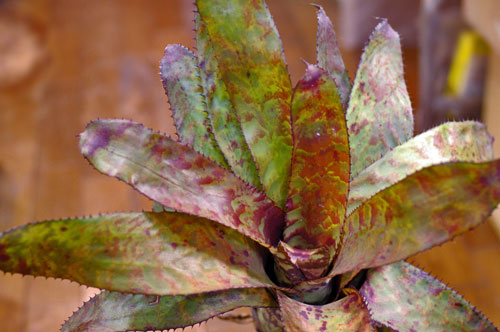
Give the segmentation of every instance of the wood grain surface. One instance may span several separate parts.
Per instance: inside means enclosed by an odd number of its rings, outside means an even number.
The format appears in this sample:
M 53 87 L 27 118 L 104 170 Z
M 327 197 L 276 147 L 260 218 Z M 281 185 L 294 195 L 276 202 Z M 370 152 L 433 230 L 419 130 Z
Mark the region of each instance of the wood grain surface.
M 26 1 L 4 0 L 0 5 L 0 232 L 31 221 L 108 212 L 150 209 L 152 204 L 124 184 L 100 174 L 89 166 L 78 151 L 76 135 L 84 129 L 86 123 L 93 119 L 115 117 L 132 119 L 170 135 L 174 134 L 169 108 L 158 74 L 158 64 L 167 43 L 181 43 L 192 48 L 194 43 L 192 28 L 192 0 L 172 0 L 32 0 Z M 440 278 L 446 280 L 488 316 L 496 325 L 500 325 L 500 243 L 486 223 L 473 232 L 446 245 L 417 256 L 414 261 Z M 0 331 L 5 332 L 35 332 L 58 331 L 60 324 L 96 290 L 65 281 L 6 275 L 0 275 Z M 268 0 L 282 37 L 293 82 L 297 82 L 304 70 L 301 58 L 313 63 L 315 58 L 315 11 L 309 4 L 309 0 Z M 198 331 L 254 331 L 253 324 L 240 325 L 215 319 L 192 329 Z M 405 55 L 408 84 L 416 101 L 416 52 L 408 51 Z M 347 52 L 346 61 L 350 74 L 354 73 L 360 51 Z M 330 15 L 334 16 L 333 0 L 315 1 L 322 4 Z

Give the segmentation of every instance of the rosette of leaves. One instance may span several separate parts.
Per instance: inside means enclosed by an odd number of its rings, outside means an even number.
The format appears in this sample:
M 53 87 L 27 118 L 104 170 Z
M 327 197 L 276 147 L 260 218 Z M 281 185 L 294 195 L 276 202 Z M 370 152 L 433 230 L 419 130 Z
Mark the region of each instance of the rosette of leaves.
M 190 326 L 239 307 L 251 307 L 259 331 L 497 331 L 493 325 L 454 291 L 424 272 L 401 260 L 451 239 L 484 221 L 500 201 L 500 161 L 492 159 L 492 140 L 482 124 L 470 121 L 446 123 L 413 138 L 413 116 L 404 80 L 399 37 L 384 20 L 376 28 L 366 46 L 353 84 L 348 80 L 331 22 L 318 6 L 317 65 L 308 64 L 304 77 L 292 88 L 279 36 L 267 7 L 262 0 L 197 0 L 195 14 L 197 54 L 180 45 L 167 45 L 161 64 L 161 75 L 179 137 L 177 141 L 128 120 L 96 120 L 79 136 L 82 154 L 102 173 L 119 178 L 156 202 L 155 212 L 123 213 L 33 223 L 1 234 L 0 241 L 0 267 L 3 271 L 67 279 L 105 290 L 80 307 L 62 326 L 62 331 L 129 331 L 162 330 Z

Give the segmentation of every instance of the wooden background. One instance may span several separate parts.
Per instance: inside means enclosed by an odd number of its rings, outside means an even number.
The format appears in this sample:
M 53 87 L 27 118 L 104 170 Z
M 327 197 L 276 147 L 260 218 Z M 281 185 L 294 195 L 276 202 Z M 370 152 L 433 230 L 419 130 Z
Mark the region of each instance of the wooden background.
M 174 133 L 166 99 L 158 75 L 158 64 L 167 43 L 180 43 L 193 48 L 191 1 L 173 0 L 5 0 L 0 3 L 0 231 L 32 221 L 94 214 L 102 212 L 133 211 L 151 208 L 151 203 L 126 186 L 93 170 L 79 154 L 76 135 L 84 129 L 86 123 L 96 118 L 120 117 L 132 119 L 169 134 Z M 500 326 L 500 245 L 490 226 L 485 224 L 476 230 L 447 244 L 411 259 L 435 275 L 446 280 L 488 316 L 496 325 Z M 95 291 L 73 283 L 40 278 L 0 275 L 0 330 L 4 332 L 35 332 L 57 331 L 61 323 Z M 293 82 L 297 81 L 305 68 L 300 59 L 315 62 L 315 10 L 308 4 L 310 0 L 267 0 L 282 36 Z M 416 51 L 406 50 L 405 55 L 408 82 L 413 100 L 417 100 Z M 213 320 L 196 329 L 200 331 L 253 331 L 252 325 L 237 326 L 218 320 Z M 360 51 L 346 53 L 346 62 L 351 75 L 355 72 Z M 336 12 L 332 1 L 319 1 L 333 18 Z

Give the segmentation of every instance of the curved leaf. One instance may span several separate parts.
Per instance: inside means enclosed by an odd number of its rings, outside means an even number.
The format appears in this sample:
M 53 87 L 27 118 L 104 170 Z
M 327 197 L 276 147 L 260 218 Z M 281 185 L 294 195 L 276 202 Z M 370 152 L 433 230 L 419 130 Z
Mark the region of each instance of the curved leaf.
M 265 289 L 235 289 L 183 296 L 149 296 L 117 293 L 113 292 L 102 292 L 87 302 L 65 322 L 60 332 L 100 332 L 166 330 L 190 326 L 207 320 L 215 316 L 240 307 L 274 307 L 278 305 Z
M 331 274 L 341 274 L 345 272 L 392 263 L 444 242 L 478 225 L 488 217 L 500 201 L 500 160 L 490 162 L 479 164 L 460 162 L 431 166 L 409 176 L 400 182 L 386 189 L 369 199 L 349 216 L 346 221 L 342 246 Z
M 308 279 L 315 279 L 319 278 L 325 274 L 329 267 L 331 256 L 330 251 L 326 248 L 323 247 L 314 249 L 300 249 L 292 247 L 281 241 L 278 246 L 278 251 L 285 253 L 287 257 L 294 265 L 298 267 L 303 274 Z
M 229 94 L 225 85 L 220 76 L 217 59 L 214 54 L 213 48 L 205 26 L 198 13 L 195 11 L 196 35 L 196 41 L 200 71 L 201 80 L 206 98 L 207 107 L 210 117 L 213 133 L 218 144 L 234 174 L 241 178 L 253 186 L 260 190 L 262 186 L 260 182 L 258 172 L 254 161 L 242 131 L 241 126 L 231 102 Z
M 346 297 L 338 301 L 324 305 L 310 305 L 299 302 L 292 299 L 278 291 L 278 299 L 280 306 L 284 327 L 287 332 L 302 332 L 306 331 L 310 332 L 335 331 L 356 331 L 360 332 L 375 331 L 371 324 L 370 315 L 360 295 L 355 290 L 349 289 Z
M 99 171 L 118 178 L 128 183 L 147 196 L 163 205 L 179 211 L 214 220 L 234 229 L 271 248 L 277 244 L 281 235 L 284 220 L 283 211 L 262 193 L 250 187 L 233 174 L 189 148 L 178 143 L 165 136 L 155 133 L 135 122 L 124 120 L 99 120 L 90 123 L 80 137 L 80 148 L 83 154 Z
M 206 108 L 206 104 L 201 85 L 200 72 L 198 66 L 198 60 L 195 54 L 183 46 L 176 44 L 172 44 L 166 46 L 164 56 L 161 61 L 160 66 L 160 73 L 163 85 L 172 109 L 172 114 L 179 138 L 182 143 L 191 147 L 214 161 L 223 167 L 228 168 L 227 164 L 217 144 L 211 131 L 210 124 Z
M 258 332 L 284 332 L 283 327 L 281 319 L 280 310 L 272 308 L 252 308 L 252 315 L 254 319 L 255 325 Z
M 393 148 L 403 143 L 413 136 L 413 116 L 410 102 L 404 79 L 401 49 L 399 36 L 384 19 L 375 29 L 363 53 L 353 86 L 347 112 L 347 118 L 351 155 L 351 179 L 367 167 Z
M 333 277 L 327 276 L 319 279 L 302 281 L 293 286 L 294 293 L 287 293 L 290 297 L 298 301 L 306 303 L 315 304 L 323 304 L 334 298 L 336 294 L 332 293 L 337 291 L 336 286 L 333 281 Z
M 308 65 L 306 73 L 295 89 L 292 104 L 292 125 L 294 144 L 286 221 L 287 225 L 284 231 L 284 241 L 291 246 L 303 249 L 309 249 L 325 247 L 334 252 L 340 240 L 341 226 L 343 224 L 347 200 L 349 175 L 349 145 L 345 120 L 345 116 L 334 81 L 325 71 L 316 66 Z
M 315 5 L 318 10 L 317 15 L 318 24 L 317 35 L 317 60 L 318 66 L 326 70 L 331 75 L 335 82 L 343 105 L 347 105 L 351 89 L 351 85 L 337 42 L 335 31 L 332 23 L 321 6 Z
M 373 195 L 403 179 L 410 174 L 426 167 L 447 162 L 459 161 L 470 162 L 485 162 L 493 159 L 493 153 L 492 149 L 493 139 L 488 133 L 484 124 L 472 121 L 452 122 L 441 125 L 417 136 L 390 151 L 377 161 L 359 173 L 350 184 L 349 199 L 347 209 L 348 215 Z
M 105 215 L 96 217 L 49 221 L 28 225 L 0 234 L 0 269 L 7 272 L 68 279 L 90 286 L 116 291 L 154 295 L 182 295 L 226 289 L 248 287 L 265 287 L 273 285 L 264 271 L 261 248 L 254 242 L 237 232 L 208 220 L 183 214 L 166 213 L 129 213 Z
M 268 9 L 263 0 L 250 1 L 244 0 L 236 0 L 229 2 L 225 0 L 197 0 L 196 4 L 201 18 L 204 23 L 213 46 L 214 55 L 217 59 L 221 77 L 225 84 L 231 97 L 231 101 L 237 113 L 245 137 L 256 163 L 264 190 L 270 198 L 283 208 L 287 197 L 292 145 L 290 123 L 290 105 L 292 90 L 278 33 Z
M 365 300 L 374 320 L 394 329 L 402 331 L 498 331 L 488 320 L 459 295 L 442 283 L 421 270 L 405 262 L 399 262 L 369 270 L 366 280 L 360 291 Z

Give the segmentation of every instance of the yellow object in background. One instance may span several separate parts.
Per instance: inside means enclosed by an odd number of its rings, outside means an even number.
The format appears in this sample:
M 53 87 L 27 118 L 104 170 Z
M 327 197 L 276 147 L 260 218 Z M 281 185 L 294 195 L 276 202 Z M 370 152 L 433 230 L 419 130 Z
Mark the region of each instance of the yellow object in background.
M 489 53 L 489 47 L 479 34 L 472 30 L 466 30 L 461 33 L 458 39 L 455 52 L 447 79 L 446 94 L 450 96 L 464 96 L 469 90 L 475 86 L 481 86 L 484 79 L 484 72 L 486 61 L 486 57 Z

